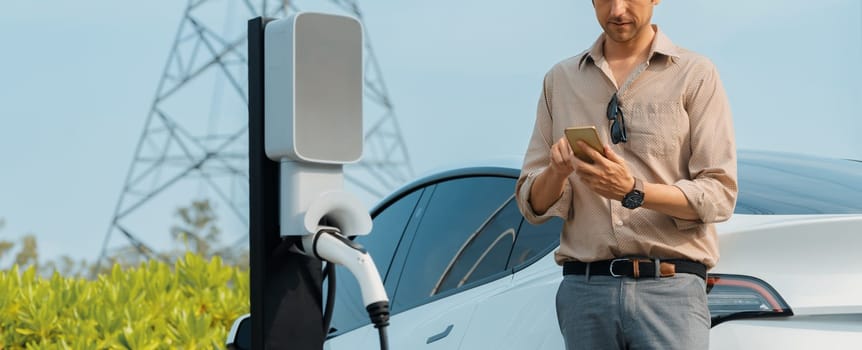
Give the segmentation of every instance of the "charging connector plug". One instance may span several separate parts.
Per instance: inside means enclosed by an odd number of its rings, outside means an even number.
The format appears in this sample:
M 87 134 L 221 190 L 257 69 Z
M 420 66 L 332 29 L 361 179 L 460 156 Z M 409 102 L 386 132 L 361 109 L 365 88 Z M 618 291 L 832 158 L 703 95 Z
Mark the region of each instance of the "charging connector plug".
M 379 330 L 381 349 L 388 349 L 388 343 L 386 333 L 386 328 L 389 324 L 389 302 L 379 273 L 371 257 L 365 249 L 360 245 L 343 236 L 337 227 L 327 226 L 320 226 L 316 234 L 304 236 L 301 242 L 298 242 L 297 247 L 304 254 L 314 256 L 320 259 L 344 266 L 353 274 L 359 284 L 363 301 L 372 323 Z

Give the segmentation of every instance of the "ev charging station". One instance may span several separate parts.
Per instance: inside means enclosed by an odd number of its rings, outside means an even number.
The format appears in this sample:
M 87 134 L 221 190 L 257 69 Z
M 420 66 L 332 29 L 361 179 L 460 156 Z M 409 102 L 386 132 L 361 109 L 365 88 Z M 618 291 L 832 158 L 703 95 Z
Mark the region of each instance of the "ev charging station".
M 363 137 L 362 118 L 363 76 L 361 23 L 352 17 L 308 12 L 301 12 L 282 19 L 255 18 L 248 21 L 249 136 L 250 208 L 251 349 L 322 349 L 325 338 L 322 290 L 322 260 L 343 265 L 357 278 L 370 319 L 381 332 L 381 347 L 385 346 L 385 328 L 388 323 L 388 299 L 373 261 L 364 249 L 346 237 L 369 234 L 373 225 L 368 211 L 359 199 L 344 189 L 343 165 L 356 162 L 361 158 Z

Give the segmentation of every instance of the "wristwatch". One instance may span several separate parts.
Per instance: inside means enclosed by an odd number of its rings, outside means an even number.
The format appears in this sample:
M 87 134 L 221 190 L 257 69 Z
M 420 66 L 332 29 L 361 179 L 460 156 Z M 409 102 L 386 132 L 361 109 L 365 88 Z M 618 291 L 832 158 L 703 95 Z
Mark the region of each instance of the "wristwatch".
M 644 198 L 643 182 L 638 178 L 634 178 L 634 188 L 628 193 L 624 197 L 621 202 L 623 207 L 630 209 L 634 209 L 639 207 L 643 204 Z

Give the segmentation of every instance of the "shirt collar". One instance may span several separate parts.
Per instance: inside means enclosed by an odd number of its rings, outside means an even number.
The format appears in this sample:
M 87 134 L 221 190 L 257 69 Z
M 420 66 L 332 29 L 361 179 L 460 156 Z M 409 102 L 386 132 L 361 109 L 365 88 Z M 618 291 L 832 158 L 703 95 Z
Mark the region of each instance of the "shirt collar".
M 657 25 L 653 25 L 656 33 L 651 45 L 649 56 L 649 60 L 652 60 L 657 54 L 666 57 L 668 63 L 672 63 L 680 57 L 680 49 L 661 31 Z M 588 50 L 583 53 L 578 65 L 579 69 L 583 69 L 584 64 L 590 60 L 595 61 L 603 59 L 603 44 L 606 38 L 603 32 Z

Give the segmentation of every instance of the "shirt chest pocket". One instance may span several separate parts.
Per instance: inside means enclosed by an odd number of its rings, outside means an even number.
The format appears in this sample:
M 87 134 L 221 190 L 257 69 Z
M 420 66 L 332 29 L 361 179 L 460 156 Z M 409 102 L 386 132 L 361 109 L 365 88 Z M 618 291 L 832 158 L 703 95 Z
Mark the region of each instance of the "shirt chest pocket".
M 626 146 L 632 151 L 643 156 L 647 155 L 657 158 L 673 158 L 678 156 L 681 148 L 687 136 L 689 128 L 689 122 L 688 117 L 681 103 L 673 102 L 648 102 L 646 103 L 633 103 L 623 112 L 628 112 L 625 116 L 626 129 L 628 138 Z

